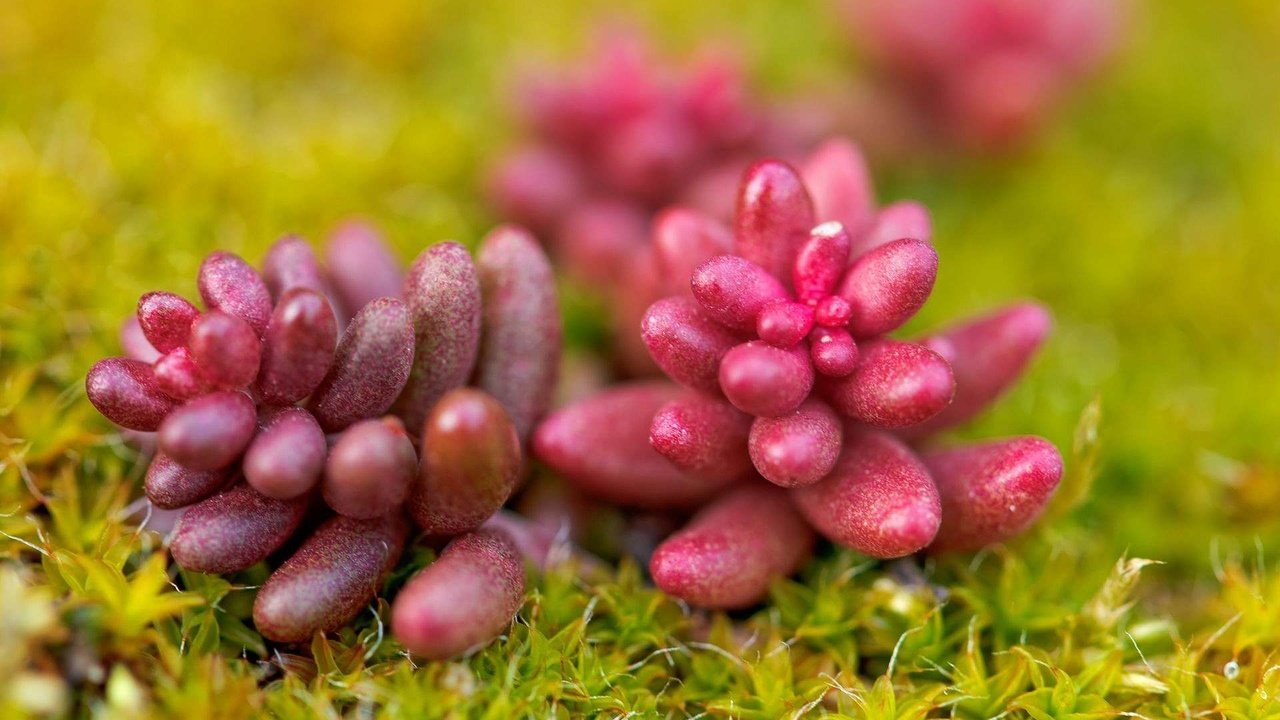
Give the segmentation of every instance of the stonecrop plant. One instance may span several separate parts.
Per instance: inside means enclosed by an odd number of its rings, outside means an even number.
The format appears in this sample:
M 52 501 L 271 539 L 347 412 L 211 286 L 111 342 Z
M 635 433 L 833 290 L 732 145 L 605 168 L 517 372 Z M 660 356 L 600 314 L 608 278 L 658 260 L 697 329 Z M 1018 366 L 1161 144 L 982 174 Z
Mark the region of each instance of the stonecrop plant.
M 565 274 L 606 294 L 621 326 L 632 320 L 624 301 L 611 293 L 645 250 L 653 214 L 673 203 L 686 204 L 726 220 L 732 213 L 731 190 L 752 159 L 764 155 L 790 156 L 807 145 L 822 120 L 754 98 L 741 69 L 730 54 L 706 48 L 684 67 L 658 57 L 638 31 L 614 27 L 600 34 L 595 52 L 577 61 L 572 70 L 530 72 L 519 90 L 518 122 L 526 128 L 527 144 L 505 155 L 490 174 L 488 194 L 500 215 L 533 230 L 546 243 Z M 652 369 L 641 347 L 622 331 L 621 361 L 630 367 Z
M 1065 95 L 1114 50 L 1121 21 L 1122 2 L 1103 0 L 909 0 L 888 3 L 876 0 L 842 0 L 851 32 L 876 72 L 884 76 L 882 90 L 901 100 L 929 134 L 977 148 L 1002 148 L 1017 144 L 1039 128 Z
M 663 277 L 685 287 L 651 304 L 638 329 L 653 359 L 673 382 L 646 379 L 611 388 L 556 412 L 539 426 L 532 441 L 535 454 L 580 489 L 604 500 L 647 509 L 702 509 L 653 553 L 650 569 L 659 587 L 698 606 L 733 608 L 759 602 L 773 577 L 792 573 L 808 557 L 817 534 L 877 559 L 975 549 L 1010 539 L 1030 526 L 1044 508 L 1062 476 L 1062 457 L 1052 444 L 1037 437 L 1019 437 L 951 448 L 936 448 L 923 441 L 978 414 L 1016 381 L 1050 331 L 1050 315 L 1037 304 L 1021 303 L 911 341 L 888 337 L 920 309 L 931 293 L 938 267 L 927 211 L 913 202 L 875 208 L 870 180 L 858 148 L 835 139 L 821 146 L 800 171 L 779 160 L 762 160 L 743 175 L 732 228 L 692 211 L 671 211 L 655 229 L 652 252 Z
M 515 489 L 524 463 L 522 445 L 548 404 L 556 384 L 562 331 L 550 262 L 530 234 L 512 226 L 500 227 L 484 239 L 475 258 L 460 244 L 445 242 L 426 248 L 406 273 L 373 229 L 352 222 L 334 233 L 324 266 L 303 239 L 286 236 L 269 249 L 260 273 L 234 253 L 216 252 L 205 258 L 197 277 L 202 308 L 174 292 L 147 292 L 121 334 L 128 357 L 105 358 L 94 365 L 86 380 L 88 397 L 99 412 L 156 450 L 145 477 L 144 493 L 157 511 L 180 510 L 167 544 L 176 563 L 186 570 L 227 575 L 269 560 L 275 568 L 256 596 L 252 617 L 260 634 L 280 643 L 304 643 L 317 632 L 338 630 L 368 605 L 399 558 L 411 531 L 407 517 L 422 535 L 447 544 L 439 559 L 411 579 L 394 600 L 390 627 L 404 647 L 423 658 L 449 657 L 492 639 L 506 628 L 522 603 L 524 576 L 518 525 L 490 521 Z

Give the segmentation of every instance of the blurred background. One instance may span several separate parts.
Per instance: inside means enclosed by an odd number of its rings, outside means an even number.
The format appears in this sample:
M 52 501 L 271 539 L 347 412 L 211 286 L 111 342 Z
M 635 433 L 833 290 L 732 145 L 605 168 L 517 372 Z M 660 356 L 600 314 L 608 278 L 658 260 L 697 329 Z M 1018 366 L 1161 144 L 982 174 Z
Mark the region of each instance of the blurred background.
M 869 55 L 838 8 L 819 2 L 540 2 L 275 0 L 271 2 L 173 3 L 156 0 L 5 0 L 0 5 L 0 416 L 5 502 L 28 503 L 20 465 L 55 473 L 77 463 L 87 448 L 107 442 L 108 428 L 82 398 L 82 377 L 94 358 L 115 353 L 117 324 L 149 288 L 193 294 L 195 269 L 205 252 L 226 247 L 255 262 L 278 236 L 293 232 L 318 241 L 346 216 L 365 216 L 382 227 L 404 260 L 443 238 L 473 243 L 499 219 L 482 193 L 486 170 L 522 138 L 512 101 L 522 67 L 581 58 L 600 20 L 622 18 L 647 34 L 658 52 L 678 61 L 711 42 L 735 48 L 753 91 L 766 99 L 878 108 L 867 87 Z M 1124 553 L 1166 561 L 1159 581 L 1193 596 L 1226 558 L 1253 556 L 1280 536 L 1280 147 L 1280 5 L 1262 0 L 1162 0 L 1126 6 L 1117 46 L 1026 142 L 1002 149 L 941 148 L 921 139 L 881 149 L 869 142 L 880 200 L 917 198 L 932 210 L 942 267 L 934 296 L 910 330 L 924 329 L 1020 297 L 1038 298 L 1052 308 L 1059 327 L 1027 381 L 965 434 L 1042 433 L 1068 451 L 1082 411 L 1100 398 L 1098 474 L 1090 497 L 1058 531 L 1112 559 Z M 572 342 L 587 346 L 599 336 L 585 312 L 571 327 Z

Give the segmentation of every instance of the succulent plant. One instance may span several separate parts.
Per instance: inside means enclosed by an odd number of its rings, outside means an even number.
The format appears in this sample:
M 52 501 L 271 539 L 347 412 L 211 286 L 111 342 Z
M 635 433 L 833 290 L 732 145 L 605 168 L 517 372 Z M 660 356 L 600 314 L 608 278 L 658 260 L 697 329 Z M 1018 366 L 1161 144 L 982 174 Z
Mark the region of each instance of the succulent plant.
M 202 263 L 198 280 L 203 309 L 171 292 L 147 292 L 121 334 L 130 357 L 102 359 L 85 380 L 89 399 L 102 414 L 130 432 L 153 433 L 157 450 L 145 477 L 144 492 L 157 509 L 183 509 L 169 542 L 173 559 L 188 571 L 234 573 L 296 546 L 259 591 L 253 614 L 259 632 L 277 642 L 299 643 L 346 624 L 374 597 L 381 578 L 395 565 L 408 536 L 407 517 L 432 538 L 457 538 L 426 577 L 485 575 L 500 558 L 503 585 L 476 584 L 462 598 L 455 589 L 429 593 L 430 580 L 413 581 L 402 602 L 412 606 L 405 644 L 433 657 L 467 649 L 453 642 L 423 640 L 423 617 L 448 617 L 469 625 L 468 645 L 494 638 L 518 610 L 524 582 L 517 548 L 538 539 L 513 520 L 479 531 L 512 494 L 522 468 L 524 439 L 549 404 L 557 376 L 561 334 L 559 309 L 548 260 L 530 234 L 514 227 L 500 227 L 482 241 L 477 260 L 461 245 L 446 242 L 426 249 L 405 274 L 373 228 L 349 223 L 334 234 L 324 268 L 304 240 L 285 236 L 268 251 L 261 273 L 233 253 L 215 252 Z
M 640 381 L 605 391 L 551 414 L 534 434 L 534 453 L 576 486 L 606 500 L 646 508 L 703 508 L 689 526 L 657 549 L 650 567 L 659 586 L 696 604 L 730 608 L 760 600 L 771 576 L 794 569 L 810 526 L 835 543 L 883 559 L 921 551 L 969 550 L 1009 539 L 1035 521 L 1063 473 L 1061 457 L 1050 443 L 1033 437 L 946 450 L 916 450 L 908 444 L 970 419 L 1013 385 L 1049 332 L 1049 316 L 1039 305 L 1023 303 L 915 341 L 887 338 L 918 311 L 931 293 L 939 258 L 930 243 L 928 214 L 918 205 L 901 203 L 875 210 L 869 180 L 856 146 L 833 140 L 820 148 L 800 171 L 777 159 L 757 162 L 744 173 L 732 230 L 687 211 L 676 227 L 658 222 L 652 247 L 659 264 L 687 278 L 688 289 L 651 304 L 638 329 L 653 358 L 672 381 Z M 709 583 L 698 580 L 710 567 L 725 577 Z M 646 433 L 638 414 L 652 417 Z
M 908 0 L 904 2 L 879 2 L 875 0 L 841 0 L 851 32 L 883 79 L 882 89 L 901 98 L 930 133 L 978 148 L 1002 148 L 1016 143 L 1038 128 L 1069 88 L 1100 63 L 1115 47 L 1123 4 L 1106 0 Z

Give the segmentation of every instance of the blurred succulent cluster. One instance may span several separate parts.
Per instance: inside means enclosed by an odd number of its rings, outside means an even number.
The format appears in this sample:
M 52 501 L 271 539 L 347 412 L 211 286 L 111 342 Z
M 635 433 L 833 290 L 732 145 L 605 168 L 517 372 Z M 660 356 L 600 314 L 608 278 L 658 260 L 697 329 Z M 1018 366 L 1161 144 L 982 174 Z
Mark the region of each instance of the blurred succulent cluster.
M 1003 149 L 1020 143 L 1041 126 L 1063 97 L 1115 49 L 1123 3 L 1105 0 L 840 0 L 850 31 L 878 76 L 874 102 L 900 105 L 903 121 L 917 125 L 917 131 L 933 142 L 957 143 L 976 150 Z
M 731 215 L 730 192 L 745 166 L 762 155 L 791 156 L 806 147 L 824 123 L 818 106 L 788 107 L 756 98 L 732 53 L 707 47 L 683 67 L 658 56 L 642 33 L 634 29 L 611 26 L 599 31 L 595 51 L 566 70 L 541 69 L 527 73 L 517 92 L 517 115 L 527 137 L 524 145 L 503 155 L 490 174 L 488 193 L 500 215 L 532 229 L 547 245 L 567 275 L 609 295 L 619 279 L 628 277 L 645 248 L 653 215 L 670 204 L 686 204 L 725 220 Z M 649 365 L 634 353 L 621 359 L 634 368 Z
M 701 509 L 685 527 L 659 546 L 650 563 L 658 586 L 697 605 L 738 608 L 761 600 L 772 578 L 795 571 L 813 546 L 813 529 L 832 541 L 876 558 L 894 558 L 920 551 L 972 550 L 1009 539 L 1029 526 L 1044 508 L 1063 474 L 1058 449 L 1041 438 L 1021 437 L 947 449 L 913 448 L 930 435 L 972 418 L 1014 384 L 1050 330 L 1049 315 L 1036 304 L 1019 304 L 909 342 L 887 337 L 913 316 L 930 296 L 938 266 L 927 213 L 916 203 L 875 208 L 870 179 L 857 147 L 838 139 L 824 144 L 799 171 L 776 159 L 757 162 L 743 176 L 732 228 L 690 211 L 655 229 L 652 251 L 673 294 L 651 304 L 640 332 L 653 359 L 673 382 L 641 381 L 609 389 L 556 412 L 540 425 L 532 442 L 536 455 L 583 491 L 612 502 L 652 509 Z
M 530 234 L 502 226 L 483 239 L 476 257 L 456 242 L 426 248 L 406 274 L 375 231 L 353 222 L 333 234 L 323 266 L 304 239 L 285 236 L 266 253 L 261 273 L 233 253 L 214 252 L 202 263 L 197 281 L 203 309 L 174 292 L 147 292 L 121 334 L 128 356 L 100 360 L 87 375 L 87 395 L 101 413 L 156 449 L 143 486 L 150 503 L 161 511 L 179 510 L 169 541 L 170 554 L 186 570 L 222 574 L 239 572 L 267 559 L 281 560 L 257 594 L 253 616 L 259 632 L 277 642 L 298 643 L 343 626 L 373 599 L 384 576 L 396 565 L 409 533 L 408 517 L 425 536 L 448 544 L 439 560 L 411 579 L 396 599 L 390 625 L 403 646 L 425 657 L 448 657 L 492 638 L 507 626 L 521 603 L 524 578 L 520 550 L 536 546 L 513 522 L 484 527 L 513 492 L 524 464 L 522 445 L 539 415 L 546 410 L 556 381 L 561 341 L 560 314 L 549 262 Z

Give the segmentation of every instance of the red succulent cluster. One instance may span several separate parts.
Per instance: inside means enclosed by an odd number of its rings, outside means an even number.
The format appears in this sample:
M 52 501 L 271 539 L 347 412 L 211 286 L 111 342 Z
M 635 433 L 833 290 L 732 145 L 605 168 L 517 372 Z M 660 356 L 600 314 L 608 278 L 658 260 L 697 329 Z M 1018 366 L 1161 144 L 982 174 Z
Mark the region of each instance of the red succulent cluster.
M 920 551 L 970 550 L 1007 539 L 1028 527 L 1046 504 L 1062 474 L 1062 459 L 1051 443 L 1026 437 L 946 450 L 917 451 L 908 444 L 972 417 L 1014 383 L 1050 330 L 1048 314 L 1035 304 L 1017 305 L 914 342 L 886 337 L 920 310 L 932 290 L 938 266 L 925 211 L 913 203 L 874 209 L 869 179 L 855 146 L 837 140 L 822 146 L 800 171 L 774 159 L 758 162 L 743 177 L 732 229 L 690 213 L 656 228 L 653 253 L 668 278 L 687 278 L 687 290 L 652 303 L 642 321 L 642 336 L 654 360 L 678 386 L 651 380 L 611 389 L 551 415 L 534 434 L 534 453 L 586 492 L 615 502 L 649 508 L 706 507 L 655 552 L 650 568 L 659 586 L 696 604 L 732 608 L 759 600 L 772 576 L 792 572 L 807 555 L 816 530 L 832 541 L 882 559 Z
M 979 147 L 1002 147 L 1016 142 L 1038 127 L 1064 94 L 1113 50 L 1117 33 L 1121 4 L 1111 0 L 862 0 L 843 0 L 852 30 L 878 70 L 886 76 L 885 89 L 892 94 L 901 93 L 934 133 Z
M 381 577 L 396 564 L 409 533 L 406 515 L 425 536 L 453 539 L 439 560 L 411 580 L 394 602 L 391 629 L 407 648 L 426 657 L 447 657 L 490 639 L 506 627 L 522 601 L 523 571 L 519 551 L 532 545 L 511 519 L 488 524 L 513 492 L 523 465 L 522 443 L 551 399 L 558 368 L 562 332 L 550 263 L 531 236 L 515 227 L 500 228 L 483 240 L 476 258 L 457 243 L 440 243 L 424 251 L 406 274 L 372 229 L 352 223 L 334 234 L 325 268 L 302 239 L 287 236 L 270 248 L 260 273 L 236 255 L 216 251 L 202 263 L 197 282 L 203 309 L 173 292 L 147 292 L 123 335 L 129 357 L 103 359 L 88 372 L 87 396 L 103 415 L 130 431 L 155 432 L 156 453 L 146 474 L 145 493 L 155 508 L 182 510 L 168 544 L 176 563 L 189 570 L 219 574 L 239 571 L 283 553 L 292 537 L 306 538 L 275 569 L 255 598 L 254 619 L 259 632 L 274 641 L 296 643 L 343 626 L 374 598 Z
M 560 262 L 574 277 L 604 288 L 616 280 L 645 242 L 652 213 L 674 202 L 688 203 L 727 217 L 722 188 L 733 185 L 750 158 L 767 153 L 791 153 L 804 133 L 798 118 L 783 118 L 754 101 L 740 69 L 726 54 L 706 52 L 687 69 L 663 66 L 636 32 L 604 33 L 594 56 L 583 61 L 579 73 L 539 73 L 525 81 L 519 111 L 531 137 L 528 145 L 508 155 L 490 176 L 490 194 L 502 215 L 531 228 L 547 241 Z

